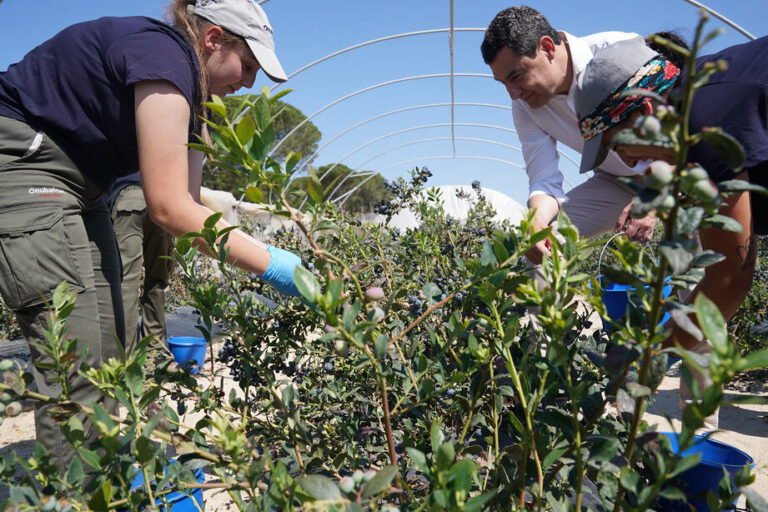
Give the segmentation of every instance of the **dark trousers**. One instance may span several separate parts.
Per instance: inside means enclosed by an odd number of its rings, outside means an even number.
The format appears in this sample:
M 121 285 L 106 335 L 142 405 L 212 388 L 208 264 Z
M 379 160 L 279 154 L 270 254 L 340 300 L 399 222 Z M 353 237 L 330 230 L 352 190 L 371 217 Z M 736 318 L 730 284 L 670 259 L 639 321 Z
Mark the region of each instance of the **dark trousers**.
M 108 210 L 100 191 L 90 184 L 62 150 L 43 133 L 37 133 L 26 124 L 0 116 L 0 294 L 8 307 L 14 311 L 31 349 L 35 383 L 39 392 L 51 397 L 59 397 L 62 388 L 50 371 L 38 366 L 48 358 L 37 345 L 46 343 L 43 332 L 47 324 L 47 305 L 51 302 L 53 289 L 64 280 L 77 295 L 76 305 L 67 320 L 66 336 L 77 339 L 78 355 L 85 350 L 84 362 L 96 368 L 109 358 L 123 357 L 124 325 L 120 285 L 120 261 Z M 74 454 L 55 421 L 47 413 L 48 406 L 40 406 L 35 413 L 37 439 L 47 448 L 53 460 L 61 468 L 65 470 Z M 70 399 L 85 404 L 99 404 L 116 413 L 116 404 L 105 399 L 101 393 L 85 379 L 74 372 L 69 377 Z M 96 436 L 95 429 L 86 422 L 86 438 Z

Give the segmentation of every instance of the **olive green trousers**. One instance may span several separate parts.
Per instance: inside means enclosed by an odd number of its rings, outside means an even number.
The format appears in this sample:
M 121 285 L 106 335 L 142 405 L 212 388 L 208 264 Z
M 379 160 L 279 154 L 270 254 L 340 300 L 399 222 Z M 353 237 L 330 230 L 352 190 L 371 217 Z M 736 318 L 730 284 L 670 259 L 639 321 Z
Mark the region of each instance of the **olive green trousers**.
M 122 262 L 122 291 L 126 325 L 125 327 L 127 351 L 131 350 L 137 340 L 137 331 L 141 338 L 152 336 L 164 342 L 166 338 L 165 315 L 165 291 L 168 286 L 174 265 L 170 257 L 174 247 L 173 237 L 154 223 L 149 217 L 143 192 L 139 185 L 130 185 L 120 190 L 110 211 Z M 141 329 L 137 328 L 139 315 L 141 319 Z
M 48 309 L 54 289 L 64 280 L 77 295 L 76 305 L 67 319 L 66 336 L 77 339 L 78 363 L 98 367 L 109 358 L 123 357 L 124 324 L 120 285 L 120 260 L 108 209 L 100 191 L 88 182 L 69 158 L 48 136 L 12 119 L 0 117 L 0 275 L 0 294 L 8 307 L 14 311 L 31 349 L 34 379 L 39 392 L 53 398 L 60 396 L 62 388 L 55 374 L 44 367 L 51 359 L 39 348 L 48 343 L 43 334 L 48 322 Z M 36 438 L 46 447 L 54 463 L 65 470 L 74 455 L 59 426 L 47 413 L 50 405 L 36 407 Z M 67 379 L 70 400 L 92 405 L 99 404 L 116 413 L 116 404 L 107 399 L 84 378 L 76 374 L 77 366 Z M 86 421 L 86 439 L 91 439 L 98 433 Z

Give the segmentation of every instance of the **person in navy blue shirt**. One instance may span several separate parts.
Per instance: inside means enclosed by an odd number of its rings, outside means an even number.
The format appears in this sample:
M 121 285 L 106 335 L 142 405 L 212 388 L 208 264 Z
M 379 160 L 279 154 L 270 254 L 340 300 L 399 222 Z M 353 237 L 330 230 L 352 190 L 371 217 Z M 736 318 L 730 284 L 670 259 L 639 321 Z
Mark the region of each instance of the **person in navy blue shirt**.
M 698 57 L 697 68 L 718 60 L 727 61 L 727 69 L 714 73 L 705 85 L 695 91 L 689 124 L 690 134 L 709 126 L 720 127 L 739 141 L 745 152 L 746 159 L 742 169 L 732 169 L 705 141 L 694 145 L 688 153 L 688 160 L 704 168 L 710 180 L 715 183 L 733 179 L 740 179 L 764 186 L 768 185 L 768 36 L 750 42 L 726 48 L 715 54 Z M 737 220 L 743 228 L 739 234 L 710 227 L 698 230 L 702 248 L 713 250 L 725 256 L 724 260 L 707 268 L 705 276 L 692 292 L 690 302 L 701 292 L 714 302 L 727 320 L 735 314 L 750 289 L 756 264 L 756 235 L 768 234 L 768 197 L 742 191 L 726 198 L 719 213 Z M 623 129 L 630 128 L 639 116 L 652 115 L 655 104 L 646 97 L 624 98 L 619 90 L 608 86 L 612 79 L 620 89 L 630 77 L 645 68 L 633 67 L 624 74 L 612 63 L 630 61 L 630 55 L 643 55 L 640 46 L 626 48 L 608 47 L 592 67 L 586 69 L 576 95 L 577 104 L 602 101 L 601 105 L 608 105 L 610 97 L 627 104 L 621 107 L 622 115 L 611 119 L 601 114 L 598 104 L 594 111 L 579 112 L 583 134 L 589 126 L 602 128 L 600 133 L 592 134 L 587 142 L 603 148 L 602 154 L 612 147 L 626 163 L 644 160 L 661 160 L 674 163 L 674 151 L 667 146 L 644 143 L 636 145 L 614 143 L 614 136 Z M 673 325 L 668 344 L 680 343 L 687 348 L 696 347 L 697 341 L 684 331 Z M 659 92 L 658 85 L 666 83 L 662 76 L 645 86 L 631 85 Z M 648 70 L 642 79 L 648 79 L 653 71 L 647 66 Z M 596 122 L 600 117 L 605 122 L 601 125 Z M 601 71 L 601 61 L 608 63 Z M 601 152 L 595 151 L 598 159 Z
M 0 250 L 0 294 L 7 305 L 14 311 L 31 346 L 34 365 L 49 362 L 37 344 L 43 342 L 47 308 L 56 286 L 64 280 L 77 294 L 77 302 L 67 322 L 67 334 L 78 340 L 78 354 L 86 350 L 85 363 L 95 368 L 110 357 L 121 357 L 124 334 L 119 255 L 103 194 L 117 178 L 139 171 L 149 215 L 156 224 L 174 236 L 200 230 L 213 212 L 199 203 L 203 155 L 186 146 L 202 133 L 203 102 L 212 95 L 224 96 L 252 86 L 259 69 L 275 82 L 287 79 L 274 51 L 273 31 L 262 8 L 253 0 L 172 0 L 169 24 L 145 17 L 108 18 L 72 25 L 31 51 L 19 62 L 0 74 Z M 295 254 L 263 244 L 238 229 L 229 237 L 230 260 L 241 268 L 256 273 L 284 294 L 298 295 L 293 277 L 300 260 Z M 37 438 L 46 446 L 55 464 L 65 470 L 74 454 L 56 424 L 46 413 L 48 405 L 36 409 Z M 106 402 L 94 387 L 75 373 L 66 384 L 68 397 L 76 402 L 101 403 L 114 413 L 116 404 Z M 63 391 L 57 380 L 43 365 L 34 369 L 38 391 L 56 397 Z M 86 423 L 87 437 L 96 435 L 94 427 Z

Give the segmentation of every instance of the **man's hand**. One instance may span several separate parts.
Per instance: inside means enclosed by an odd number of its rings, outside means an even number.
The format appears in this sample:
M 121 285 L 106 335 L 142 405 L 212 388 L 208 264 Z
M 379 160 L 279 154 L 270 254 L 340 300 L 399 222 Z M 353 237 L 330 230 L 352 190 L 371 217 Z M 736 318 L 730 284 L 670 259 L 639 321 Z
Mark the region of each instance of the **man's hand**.
M 526 253 L 527 258 L 534 264 L 537 265 L 541 264 L 544 256 L 551 256 L 551 242 L 548 238 L 544 240 L 539 242 L 530 250 Z
M 532 221 L 534 231 L 537 232 L 548 227 L 557 216 L 559 212 L 559 204 L 555 198 L 551 196 L 542 194 L 529 197 L 528 204 L 529 208 L 535 210 L 534 217 Z M 540 265 L 544 256 L 551 256 L 551 242 L 548 238 L 537 243 L 526 254 L 527 258 L 535 265 Z
M 647 242 L 652 238 L 656 223 L 655 213 L 652 212 L 642 218 L 631 218 L 632 203 L 630 202 L 622 211 L 618 219 L 614 229 L 615 232 L 623 232 L 632 240 L 638 242 Z

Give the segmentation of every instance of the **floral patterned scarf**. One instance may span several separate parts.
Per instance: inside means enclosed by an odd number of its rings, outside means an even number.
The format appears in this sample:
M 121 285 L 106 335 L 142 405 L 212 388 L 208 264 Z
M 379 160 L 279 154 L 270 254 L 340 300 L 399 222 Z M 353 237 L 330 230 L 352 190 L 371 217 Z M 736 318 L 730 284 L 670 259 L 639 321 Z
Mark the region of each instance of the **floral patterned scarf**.
M 596 107 L 592 113 L 579 119 L 581 133 L 585 140 L 589 140 L 627 118 L 635 111 L 646 103 L 651 101 L 650 97 L 639 95 L 626 95 L 627 91 L 634 89 L 644 89 L 661 94 L 670 88 L 675 82 L 680 73 L 680 69 L 672 63 L 659 55 L 657 55 L 636 71 L 634 75 Z

